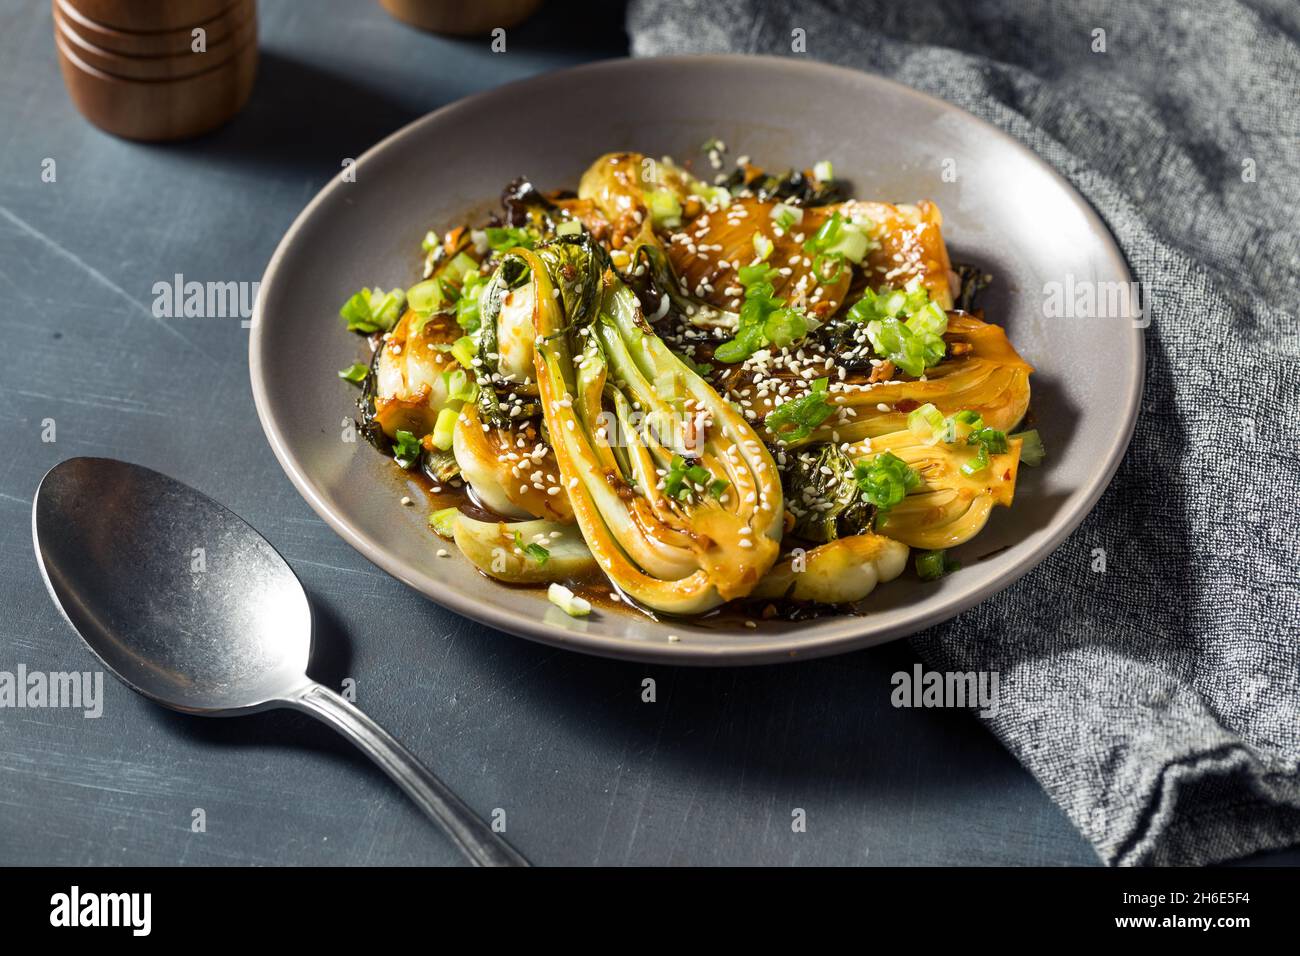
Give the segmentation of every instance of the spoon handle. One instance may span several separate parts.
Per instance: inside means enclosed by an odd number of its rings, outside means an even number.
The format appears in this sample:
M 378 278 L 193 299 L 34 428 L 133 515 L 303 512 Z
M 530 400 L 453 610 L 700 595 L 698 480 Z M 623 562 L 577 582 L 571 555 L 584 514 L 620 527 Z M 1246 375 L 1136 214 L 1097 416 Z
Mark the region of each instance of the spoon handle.
M 319 684 L 314 684 L 286 703 L 318 718 L 350 739 L 397 783 L 428 816 L 443 829 L 474 864 L 481 866 L 529 866 L 528 862 L 499 836 L 392 736 L 354 705 L 333 691 Z

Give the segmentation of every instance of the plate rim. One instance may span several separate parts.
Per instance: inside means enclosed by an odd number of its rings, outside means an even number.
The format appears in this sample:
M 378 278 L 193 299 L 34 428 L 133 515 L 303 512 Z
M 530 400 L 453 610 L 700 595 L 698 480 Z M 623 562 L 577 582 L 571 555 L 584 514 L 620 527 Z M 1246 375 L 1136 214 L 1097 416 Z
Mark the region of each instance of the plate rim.
M 1096 470 L 1078 502 L 1034 549 L 981 588 L 953 595 L 929 610 L 872 632 L 831 633 L 816 639 L 795 641 L 788 632 L 765 641 L 758 634 L 733 647 L 704 647 L 685 642 L 659 644 L 561 629 L 538 618 L 523 617 L 491 604 L 480 604 L 412 569 L 326 504 L 317 485 L 293 454 L 269 406 L 263 358 L 264 338 L 263 305 L 289 249 L 314 212 L 344 185 L 337 173 L 313 196 L 283 234 L 263 273 L 250 327 L 249 374 L 257 416 L 276 459 L 298 492 L 329 527 L 368 561 L 438 605 L 473 621 L 528 640 L 603 657 L 663 664 L 717 666 L 752 665 L 811 659 L 863 649 L 906 637 L 943 622 L 1004 591 L 1047 559 L 1081 524 L 1110 485 L 1132 441 L 1145 387 L 1145 337 L 1143 326 L 1131 326 L 1133 385 L 1122 410 L 1125 423 L 1106 450 L 1104 466 Z M 1133 274 L 1114 234 L 1085 196 L 1048 161 L 1012 135 L 959 106 L 876 73 L 817 61 L 758 54 L 690 54 L 668 56 L 611 58 L 529 76 L 463 97 L 418 117 L 378 141 L 357 158 L 354 172 L 422 127 L 519 90 L 543 78 L 615 71 L 656 63 L 670 66 L 762 64 L 770 69 L 795 71 L 874 84 L 894 95 L 918 99 L 945 111 L 955 111 L 982 127 L 986 133 L 1032 158 L 1063 190 L 1090 228 L 1108 239 L 1106 253 L 1131 284 Z

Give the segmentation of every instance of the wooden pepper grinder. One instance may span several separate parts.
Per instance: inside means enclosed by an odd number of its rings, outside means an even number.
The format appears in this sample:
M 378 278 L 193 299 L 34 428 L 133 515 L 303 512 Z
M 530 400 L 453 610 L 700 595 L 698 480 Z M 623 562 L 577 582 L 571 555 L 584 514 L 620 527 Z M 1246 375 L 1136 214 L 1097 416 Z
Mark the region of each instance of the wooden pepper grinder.
M 199 135 L 225 123 L 242 108 L 251 93 L 258 59 L 256 0 L 52 0 L 55 41 L 64 82 L 75 105 L 87 119 L 110 133 L 130 139 L 150 141 L 173 140 Z

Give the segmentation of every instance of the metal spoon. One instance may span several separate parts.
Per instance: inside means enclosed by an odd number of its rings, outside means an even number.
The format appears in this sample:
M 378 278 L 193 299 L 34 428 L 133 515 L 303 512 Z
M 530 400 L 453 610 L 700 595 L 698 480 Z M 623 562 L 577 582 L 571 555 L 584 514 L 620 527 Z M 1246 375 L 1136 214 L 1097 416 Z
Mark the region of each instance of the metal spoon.
M 265 539 L 234 513 L 191 487 L 146 468 L 110 459 L 72 458 L 57 465 L 44 476 L 33 502 L 33 534 L 38 563 L 55 603 L 88 646 L 120 680 L 154 702 L 179 711 L 207 716 L 231 716 L 284 707 L 308 712 L 348 737 L 386 772 L 476 865 L 529 865 L 395 739 L 347 700 L 306 676 L 313 635 L 311 607 L 292 569 Z

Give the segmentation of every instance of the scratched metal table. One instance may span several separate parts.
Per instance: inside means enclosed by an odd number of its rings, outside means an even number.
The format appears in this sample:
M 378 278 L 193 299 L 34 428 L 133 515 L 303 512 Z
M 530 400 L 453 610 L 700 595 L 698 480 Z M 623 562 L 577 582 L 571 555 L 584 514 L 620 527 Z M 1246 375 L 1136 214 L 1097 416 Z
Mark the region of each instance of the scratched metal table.
M 67 456 L 103 454 L 151 465 L 205 490 L 247 518 L 281 550 L 304 581 L 319 616 L 322 650 L 316 670 L 332 684 L 355 680 L 358 702 L 430 765 L 482 815 L 503 811 L 508 839 L 537 864 L 1096 864 L 1094 853 L 1025 772 L 967 712 L 899 710 L 890 706 L 890 676 L 917 660 L 905 642 L 836 659 L 749 670 L 678 670 L 593 659 L 538 646 L 460 619 L 379 572 L 326 528 L 289 485 L 262 436 L 247 383 L 247 332 L 238 318 L 162 319 L 153 316 L 155 282 L 256 281 L 285 228 L 343 161 L 419 115 L 482 87 L 626 50 L 617 4 L 561 24 L 559 4 L 508 34 L 505 54 L 483 42 L 445 40 L 400 26 L 372 3 L 262 0 L 260 76 L 252 102 L 231 125 L 197 142 L 159 147 L 118 141 L 83 122 L 65 95 L 54 56 L 49 8 L 21 0 L 2 0 L 0 15 L 0 320 L 3 324 L 0 480 L 0 673 L 86 671 L 95 666 L 48 599 L 32 556 L 29 500 L 44 470 Z M 207 721 L 163 712 L 109 679 L 98 719 L 69 708 L 0 708 L 0 864 L 453 864 L 460 858 L 393 785 L 346 744 L 305 717 L 278 712 L 234 721 Z M 655 680 L 655 702 L 642 700 L 645 679 Z

